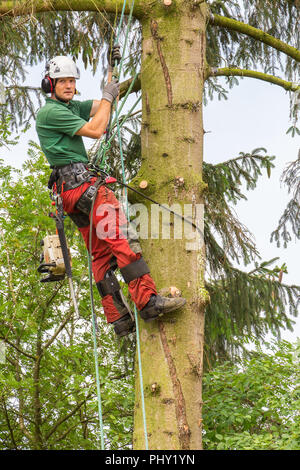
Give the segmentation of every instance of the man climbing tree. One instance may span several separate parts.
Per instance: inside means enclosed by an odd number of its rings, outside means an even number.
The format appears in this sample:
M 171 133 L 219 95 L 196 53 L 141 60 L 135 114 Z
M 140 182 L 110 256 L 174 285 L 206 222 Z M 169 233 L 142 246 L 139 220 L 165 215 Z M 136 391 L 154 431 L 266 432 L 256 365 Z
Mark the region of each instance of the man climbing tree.
M 57 56 L 50 60 L 46 67 L 46 75 L 42 82 L 44 92 L 51 93 L 51 97 L 37 115 L 36 127 L 42 148 L 53 170 L 49 182 L 49 187 L 62 198 L 64 209 L 78 227 L 89 251 L 90 222 L 91 218 L 93 229 L 91 243 L 93 272 L 98 290 L 102 298 L 102 303 L 108 323 L 112 323 L 117 335 L 123 336 L 135 331 L 135 322 L 128 303 L 124 300 L 119 283 L 112 269 L 118 266 L 128 286 L 132 298 L 140 311 L 141 317 L 147 322 L 155 319 L 164 314 L 180 308 L 185 304 L 185 299 L 163 297 L 158 295 L 148 267 L 141 254 L 141 248 L 138 241 L 125 238 L 126 219 L 113 192 L 107 186 L 104 176 L 89 168 L 87 155 L 82 140 L 82 136 L 100 139 L 107 127 L 111 111 L 111 105 L 119 93 L 119 84 L 115 79 L 105 86 L 102 99 L 82 102 L 72 100 L 76 90 L 76 79 L 80 79 L 80 73 L 72 59 L 64 56 Z M 118 46 L 114 46 L 109 54 L 111 68 L 121 57 Z
M 272 165 L 271 158 L 246 154 L 237 162 L 216 169 L 208 164 L 202 166 L 204 134 L 202 112 L 204 97 L 211 93 L 224 94 L 224 89 L 218 85 L 216 77 L 222 76 L 233 77 L 240 76 L 254 78 L 277 85 L 290 92 L 298 91 L 299 35 L 299 2 L 290 0 L 245 0 L 237 2 L 215 0 L 136 0 L 132 14 L 140 22 L 142 43 L 140 85 L 142 92 L 141 153 L 141 166 L 132 183 L 138 189 L 145 180 L 144 193 L 164 203 L 196 206 L 205 202 L 207 208 L 205 223 L 206 254 L 203 249 L 188 251 L 183 240 L 163 240 L 154 238 L 143 244 L 143 253 L 149 263 L 158 287 L 177 285 L 187 300 L 184 314 L 179 313 L 175 318 L 142 325 L 141 345 L 147 424 L 145 431 L 141 396 L 137 380 L 133 448 L 145 448 L 145 434 L 149 437 L 149 449 L 202 449 L 202 397 L 203 351 L 205 342 L 207 357 L 213 351 L 217 358 L 223 358 L 237 339 L 241 339 L 247 332 L 261 338 L 274 327 L 277 331 L 289 323 L 284 311 L 284 285 L 268 278 L 265 269 L 257 269 L 254 274 L 244 273 L 234 267 L 232 260 L 247 263 L 255 258 L 256 248 L 247 238 L 228 208 L 227 202 L 239 200 L 241 180 L 255 186 L 261 167 L 270 172 Z M 9 15 L 36 15 L 43 27 L 45 39 L 52 57 L 57 31 L 47 21 L 47 11 L 76 9 L 94 12 L 85 23 L 82 16 L 78 33 L 83 45 L 85 63 L 89 58 L 93 66 L 98 59 L 99 37 L 94 37 L 93 21 L 98 22 L 101 15 L 120 13 L 125 3 L 121 0 L 84 0 L 71 2 L 64 0 L 53 2 L 32 0 L 30 4 L 8 0 L 0 3 L 4 29 Z M 73 17 L 61 14 L 58 23 L 73 31 L 74 27 Z M 205 253 L 208 265 L 215 278 L 210 285 L 204 278 Z M 71 46 L 63 34 L 61 52 Z M 276 76 L 278 64 L 284 72 L 284 78 Z M 221 237 L 222 247 L 213 236 L 214 231 Z M 72 55 L 77 56 L 78 48 L 74 45 Z M 16 46 L 24 40 L 22 31 Z M 130 2 L 125 7 L 125 14 L 129 13 Z M 27 26 L 33 29 L 34 20 Z M 208 314 L 204 324 L 205 308 Z M 8 35 L 12 28 L 7 27 Z

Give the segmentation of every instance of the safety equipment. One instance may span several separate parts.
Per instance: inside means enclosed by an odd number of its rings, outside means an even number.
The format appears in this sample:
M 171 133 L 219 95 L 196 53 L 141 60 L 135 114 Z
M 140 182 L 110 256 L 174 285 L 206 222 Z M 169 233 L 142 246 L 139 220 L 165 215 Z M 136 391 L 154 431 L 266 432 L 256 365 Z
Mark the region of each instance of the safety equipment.
M 61 78 L 72 77 L 76 79 L 80 79 L 80 72 L 78 68 L 72 59 L 66 56 L 56 56 L 49 61 L 46 65 L 45 70 L 45 76 L 42 81 L 41 86 L 45 93 L 54 93 L 55 87 L 55 82 L 57 78 Z
M 133 280 L 143 276 L 144 275 L 150 273 L 150 270 L 148 266 L 143 257 L 142 257 L 122 268 L 120 268 L 121 273 L 124 279 L 127 284 Z
M 90 181 L 95 174 L 87 168 L 85 164 L 78 162 L 79 163 L 74 163 L 60 167 L 55 167 L 52 172 L 49 179 L 48 184 L 48 188 L 51 189 L 55 182 L 56 184 L 56 189 L 58 193 L 61 193 L 62 187 L 63 184 L 63 190 L 65 191 L 76 188 L 86 182 Z
M 48 188 L 51 189 L 55 182 L 56 184 L 56 189 L 59 194 L 62 190 L 65 191 L 76 188 L 86 182 L 90 182 L 93 177 L 97 176 L 97 179 L 95 183 L 87 188 L 76 204 L 76 209 L 87 215 L 90 213 L 93 201 L 100 186 L 106 183 L 106 177 L 101 173 L 91 170 L 83 163 L 74 163 L 58 168 L 54 168 L 50 176 L 48 183 Z
M 46 75 L 42 80 L 41 85 L 42 90 L 46 93 L 54 93 L 55 87 L 55 80 L 50 78 L 50 77 Z
M 94 184 L 88 187 L 79 199 L 77 203 L 76 204 L 75 208 L 83 213 L 83 214 L 88 215 L 90 214 L 92 206 L 97 194 L 99 187 L 105 184 L 105 179 L 102 177 L 98 177 L 98 178 Z
M 115 79 L 112 80 L 112 81 L 105 86 L 103 90 L 103 94 L 102 99 L 104 99 L 110 102 L 111 103 L 116 99 L 119 94 L 120 85 L 118 81 Z
M 74 61 L 70 58 L 66 56 L 56 56 L 49 61 L 46 65 L 46 73 L 49 77 L 54 79 L 61 78 L 72 77 L 76 79 L 80 79 L 80 72 Z
M 161 316 L 165 314 L 173 311 L 179 309 L 185 305 L 187 299 L 176 297 L 163 297 L 158 295 L 156 296 L 152 296 L 147 304 L 140 312 L 140 316 L 145 322 L 149 322 L 156 319 Z
M 109 269 L 106 273 L 104 279 L 96 283 L 97 288 L 102 298 L 108 296 L 106 295 L 111 295 L 113 300 L 114 305 L 118 312 L 120 313 L 121 317 L 113 323 L 115 332 L 119 336 L 123 336 L 135 331 L 135 326 L 134 317 L 123 293 L 121 287 L 117 278 L 114 273 L 113 269 Z

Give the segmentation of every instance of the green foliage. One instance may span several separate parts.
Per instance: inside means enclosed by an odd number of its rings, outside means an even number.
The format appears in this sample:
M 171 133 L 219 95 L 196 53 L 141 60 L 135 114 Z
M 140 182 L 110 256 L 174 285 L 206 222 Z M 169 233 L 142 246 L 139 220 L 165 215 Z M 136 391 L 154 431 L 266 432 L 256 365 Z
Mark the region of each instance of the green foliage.
M 285 248 L 292 239 L 291 230 L 293 235 L 298 239 L 300 238 L 300 177 L 299 179 L 300 171 L 300 150 L 299 152 L 297 160 L 288 164 L 282 175 L 282 182 L 287 186 L 288 190 L 292 197 L 287 206 L 279 221 L 277 229 L 271 234 L 271 242 L 276 241 L 279 247 L 282 238 L 283 242 Z
M 204 163 L 203 168 L 203 179 L 207 183 L 208 187 L 205 197 L 205 203 L 206 242 L 209 251 L 208 262 L 212 276 L 223 270 L 224 263 L 223 259 L 218 261 L 219 252 L 216 259 L 215 250 L 212 245 L 216 243 L 212 238 L 212 233 L 215 232 L 221 240 L 226 253 L 226 259 L 229 258 L 239 263 L 242 261 L 247 265 L 258 254 L 254 244 L 248 231 L 237 219 L 232 209 L 229 204 L 235 204 L 242 199 L 247 199 L 244 193 L 245 185 L 247 190 L 251 190 L 255 189 L 258 179 L 262 174 L 262 170 L 266 170 L 268 177 L 274 165 L 274 156 L 262 155 L 267 151 L 263 148 L 258 148 L 249 153 L 240 152 L 239 157 L 215 165 Z
M 3 16 L 0 23 L 0 53 L 1 57 L 0 68 L 0 78 L 6 86 L 6 105 L 0 108 L 2 118 L 8 113 L 12 115 L 12 122 L 13 128 L 25 124 L 35 117 L 37 106 L 40 107 L 42 94 L 41 89 L 30 86 L 20 86 L 28 76 L 28 68 L 40 63 L 41 75 L 48 59 L 56 55 L 65 55 L 66 53 L 76 59 L 81 58 L 85 66 L 91 65 L 94 74 L 102 57 L 106 55 L 103 47 L 109 39 L 111 32 L 113 18 L 104 13 L 72 12 L 48 12 L 29 16 L 11 18 Z
M 46 190 L 49 171 L 45 158 L 37 146 L 31 142 L 28 158 L 21 171 L 1 164 L 0 171 L 1 194 L 0 199 L 1 250 L 0 257 L 1 268 L 0 291 L 1 318 L 0 323 L 0 341 L 6 344 L 6 362 L 0 365 L 0 440 L 2 449 L 99 449 L 99 428 L 94 365 L 92 332 L 86 250 L 78 232 L 71 224 L 71 220 L 66 219 L 67 238 L 72 248 L 72 260 L 75 289 L 79 306 L 80 317 L 76 318 L 71 302 L 67 281 L 43 284 L 39 283 L 40 277 L 36 270 L 40 261 L 40 241 L 46 234 L 53 233 L 55 229 L 53 222 L 48 216 L 50 200 Z M 133 355 L 136 346 L 132 338 L 127 339 L 127 352 L 122 352 L 122 344 L 116 341 L 114 333 L 104 320 L 99 295 L 94 291 L 99 330 L 97 338 L 99 358 L 106 449 L 131 448 L 130 433 L 132 426 L 133 394 Z
M 287 80 L 294 82 L 299 81 L 299 66 L 297 62 L 279 52 L 276 48 L 268 47 L 262 42 L 232 30 L 208 24 L 207 31 L 207 46 L 206 57 L 209 65 L 216 68 L 229 67 L 256 70 L 277 76 L 281 71 Z M 300 7 L 296 2 L 277 0 L 268 1 L 262 0 L 208 0 L 212 14 L 217 14 L 243 22 L 261 30 L 273 36 L 298 49 L 300 45 L 299 15 L 295 9 Z M 219 99 L 227 99 L 228 90 L 221 85 L 216 77 L 207 79 L 205 86 L 205 103 L 217 95 Z M 239 83 L 238 79 L 230 79 L 225 82 L 230 88 Z M 291 93 L 290 98 L 291 115 L 295 115 L 293 100 L 294 93 Z M 289 132 L 297 132 L 298 130 L 294 123 Z
M 300 395 L 299 383 L 300 363 L 300 352 L 299 343 L 294 345 L 287 342 L 269 344 L 265 353 L 259 346 L 252 353 L 250 359 L 246 359 L 235 365 L 227 362 L 217 366 L 211 371 L 204 375 L 203 386 L 204 411 L 203 415 L 204 429 L 203 443 L 206 450 L 300 450 L 300 422 L 299 417 Z
M 8 115 L 2 121 L 0 125 L 0 147 L 4 147 L 9 148 L 9 146 L 17 145 L 19 138 L 20 137 L 17 137 L 11 140 L 10 138 L 12 134 L 11 130 L 10 129 L 10 123 L 11 119 Z
M 207 60 L 210 65 L 216 67 L 222 67 L 226 64 L 235 67 L 260 69 L 267 73 L 276 74 L 278 69 L 283 70 L 288 79 L 293 81 L 298 69 L 296 62 L 289 59 L 284 60 L 278 51 L 272 48 L 266 46 L 262 43 L 239 33 L 210 25 L 208 27 L 208 43 Z M 299 48 L 300 38 L 300 34 L 297 15 L 296 11 L 289 1 L 275 0 L 270 1 L 260 0 L 244 0 L 240 1 L 232 0 L 208 0 L 211 12 L 240 21 L 260 29 L 273 36 L 280 39 L 294 47 Z
M 209 186 L 205 196 L 205 227 L 204 236 L 206 248 L 207 272 L 207 286 L 211 301 L 206 310 L 205 335 L 205 364 L 208 368 L 218 360 L 226 360 L 237 358 L 241 353 L 248 354 L 243 344 L 245 335 L 251 340 L 259 339 L 263 344 L 265 336 L 268 332 L 280 336 L 281 328 L 292 329 L 293 322 L 291 318 L 298 315 L 298 303 L 300 288 L 296 286 L 288 286 L 281 283 L 280 274 L 286 270 L 286 266 L 269 268 L 277 259 L 262 263 L 251 233 L 235 216 L 232 206 L 242 199 L 246 199 L 243 189 L 254 190 L 258 180 L 264 169 L 269 177 L 275 156 L 264 155 L 266 149 L 258 148 L 249 153 L 240 152 L 239 157 L 216 165 L 204 163 L 203 170 L 204 179 Z M 236 268 L 236 264 L 248 265 L 250 262 L 256 267 L 249 273 Z
M 292 329 L 293 322 L 290 316 L 297 316 L 300 288 L 296 286 L 288 286 L 281 283 L 278 279 L 278 272 L 282 270 L 276 266 L 272 271 L 264 266 L 268 263 L 263 263 L 250 273 L 240 271 L 233 267 L 228 268 L 226 274 L 216 280 L 208 282 L 207 287 L 210 294 L 211 301 L 206 310 L 205 341 L 205 360 L 207 368 L 211 367 L 217 360 L 237 360 L 241 355 L 247 355 L 248 351 L 244 346 L 245 338 L 249 341 L 260 341 L 262 345 L 268 332 L 280 338 L 281 329 Z

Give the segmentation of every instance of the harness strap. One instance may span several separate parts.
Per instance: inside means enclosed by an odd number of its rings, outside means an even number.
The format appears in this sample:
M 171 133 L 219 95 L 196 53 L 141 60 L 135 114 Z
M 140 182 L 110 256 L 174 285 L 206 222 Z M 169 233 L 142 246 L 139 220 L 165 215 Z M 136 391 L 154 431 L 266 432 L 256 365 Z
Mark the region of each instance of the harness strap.
M 125 297 L 122 292 L 121 287 L 119 283 L 117 278 L 112 270 L 108 270 L 103 280 L 96 283 L 97 288 L 102 298 L 108 295 L 112 295 L 114 305 L 122 318 L 125 315 L 129 315 L 131 319 L 131 322 L 134 321 L 134 318 L 129 305 Z
M 80 211 L 86 215 L 90 214 L 93 202 L 95 200 L 97 191 L 101 185 L 105 184 L 105 180 L 101 175 L 95 182 L 95 183 L 87 188 L 83 193 L 77 202 L 75 206 L 76 209 Z
M 112 295 L 117 292 L 119 292 L 121 288 L 119 283 L 118 280 L 113 272 L 114 271 L 109 270 L 103 280 L 96 283 L 98 290 L 102 298 L 109 294 Z
M 76 188 L 86 182 L 90 181 L 92 177 L 96 176 L 92 171 L 88 169 L 84 163 L 79 162 L 66 165 L 62 167 L 54 167 L 49 179 L 48 184 L 48 188 L 51 189 L 55 182 L 57 188 L 57 192 L 61 193 L 63 187 L 65 191 Z
M 122 275 L 124 279 L 127 284 L 133 280 L 141 277 L 146 274 L 150 273 L 150 270 L 148 266 L 143 257 L 141 257 L 141 258 L 120 269 Z

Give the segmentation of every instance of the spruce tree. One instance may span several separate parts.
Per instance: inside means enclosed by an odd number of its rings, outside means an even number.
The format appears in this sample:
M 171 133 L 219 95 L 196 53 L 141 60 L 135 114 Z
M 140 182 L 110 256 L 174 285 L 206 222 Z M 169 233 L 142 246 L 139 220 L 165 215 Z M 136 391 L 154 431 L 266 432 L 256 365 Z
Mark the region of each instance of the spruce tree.
M 271 267 L 272 262 L 258 262 L 256 246 L 233 213 L 230 206 L 242 197 L 241 184 L 245 181 L 249 189 L 253 189 L 262 170 L 271 172 L 274 157 L 266 155 L 265 149 L 256 149 L 216 166 L 203 162 L 202 102 L 214 96 L 226 96 L 227 90 L 218 83 L 218 77 L 227 76 L 229 88 L 234 85 L 240 76 L 253 78 L 277 85 L 293 94 L 299 90 L 299 2 L 283 0 L 267 2 L 261 0 L 225 1 L 148 1 L 136 0 L 134 11 L 135 21 L 132 41 L 137 49 L 143 48 L 140 56 L 129 57 L 127 72 L 141 65 L 140 82 L 142 98 L 141 144 L 135 135 L 125 150 L 132 155 L 141 148 L 141 159 L 132 159 L 134 174 L 132 185 L 138 188 L 142 179 L 149 182 L 145 193 L 162 203 L 205 204 L 205 251 L 188 252 L 181 240 L 150 240 L 144 244 L 144 253 L 159 287 L 176 285 L 189 300 L 184 314 L 146 327 L 141 323 L 142 354 L 149 443 L 150 449 L 200 449 L 202 445 L 201 388 L 203 369 L 203 347 L 207 364 L 213 363 L 216 359 L 232 357 L 244 347 L 241 340 L 245 333 L 262 339 L 267 331 L 278 332 L 282 327 L 291 325 L 288 313 L 296 314 L 299 288 L 280 283 L 280 274 L 285 267 Z M 80 56 L 96 70 L 110 35 L 116 9 L 120 12 L 123 1 L 97 0 L 57 1 L 53 3 L 33 0 L 30 5 L 8 0 L 0 4 L 2 41 L 1 46 L 1 73 L 7 92 L 7 107 L 2 108 L 3 113 L 11 112 L 14 126 L 25 123 L 34 113 L 30 95 L 38 91 L 18 86 L 24 75 L 24 68 L 54 55 L 68 53 L 76 59 Z M 134 449 L 145 447 L 140 391 L 137 384 L 135 414 Z M 297 202 L 289 210 L 289 219 L 293 221 L 293 230 L 299 234 L 298 198 L 296 189 L 293 199 Z M 257 265 L 249 272 L 243 272 L 234 265 L 238 258 L 247 264 L 252 261 Z M 299 132 L 296 120 L 289 131 L 295 135 Z M 296 174 L 294 167 L 284 175 L 289 180 Z M 179 187 L 176 181 L 179 176 L 184 183 Z M 291 98 L 291 113 L 295 112 Z M 204 311 L 208 314 L 204 323 Z

